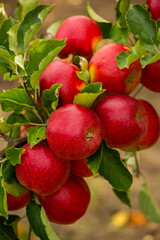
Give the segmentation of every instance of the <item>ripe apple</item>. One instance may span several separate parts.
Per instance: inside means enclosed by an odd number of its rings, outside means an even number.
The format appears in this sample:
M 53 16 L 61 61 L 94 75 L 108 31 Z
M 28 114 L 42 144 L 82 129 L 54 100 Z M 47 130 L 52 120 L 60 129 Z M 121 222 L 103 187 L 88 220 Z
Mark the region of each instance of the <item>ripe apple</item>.
M 27 188 L 25 191 L 18 196 L 14 196 L 8 193 L 7 194 L 7 200 L 8 210 L 17 210 L 22 208 L 28 204 L 30 202 L 31 198 L 31 190 L 30 192 Z
M 83 216 L 85 213 L 87 209 L 88 205 L 90 201 L 90 191 L 88 186 L 84 179 L 76 176 L 70 176 L 62 187 L 61 189 L 51 195 L 47 196 L 42 196 L 38 195 L 38 198 L 40 202 L 44 208 L 49 220 L 52 222 L 62 224 L 69 224 L 73 223 Z
M 39 80 L 41 93 L 45 90 L 50 88 L 53 84 L 57 83 L 62 84 L 59 95 L 61 105 L 72 103 L 75 95 L 79 93 L 86 85 L 83 81 L 78 78 L 76 74 L 76 71 L 80 71 L 80 69 L 71 63 L 59 60 L 53 60 L 48 66 L 41 75 Z
M 87 159 L 83 159 L 81 160 L 72 160 L 70 161 L 71 167 L 71 173 L 77 176 L 82 177 L 88 177 L 93 176 L 93 175 L 92 171 L 88 168 L 87 163 L 88 160 Z
M 27 144 L 23 147 L 25 150 L 21 157 L 21 164 L 17 164 L 16 167 L 16 175 L 19 182 L 27 188 L 39 194 L 43 195 L 47 195 L 52 193 L 58 190 L 64 184 L 67 179 L 69 175 L 70 169 L 70 165 L 69 161 L 60 158 L 55 155 L 55 154 L 49 147 L 45 142 L 40 142 L 32 148 L 31 149 L 29 144 Z
M 96 48 L 97 44 L 102 40 L 102 34 L 100 29 L 97 23 L 89 17 L 79 15 L 77 16 L 73 16 L 66 19 L 59 27 L 55 36 L 55 39 L 61 40 L 62 39 L 67 38 L 66 42 L 66 46 L 64 47 L 60 53 L 60 55 L 65 57 L 66 56 L 71 53 L 76 53 L 85 56 L 90 56 Z
M 103 126 L 103 135 L 107 145 L 114 148 L 120 148 L 129 146 L 133 144 L 143 137 L 146 131 L 148 123 L 147 116 L 143 104 L 138 100 L 129 96 L 125 95 L 112 95 L 107 97 L 100 101 L 98 105 L 96 106 L 95 110 L 97 114 L 100 118 L 102 122 Z
M 79 160 L 87 157 L 91 155 L 96 152 L 100 145 L 102 140 L 102 125 L 100 120 L 98 116 L 92 110 L 85 107 L 81 105 L 75 104 L 67 104 L 58 109 L 54 112 L 53 112 L 48 121 L 46 134 L 48 143 L 51 148 L 59 157 L 70 160 Z
M 158 0 L 147 0 L 146 3 L 149 7 L 148 11 L 151 13 L 152 19 L 156 21 L 157 20 L 160 18 L 160 1 Z
M 30 127 L 34 127 L 34 125 L 28 125 L 30 124 L 26 125 L 22 128 L 22 129 L 20 133 L 20 137 L 22 137 L 26 136 L 26 132 Z
M 152 146 L 156 143 L 159 138 L 160 134 L 160 122 L 158 114 L 152 105 L 148 102 L 144 100 L 140 100 L 140 101 L 143 105 L 145 109 L 147 115 L 148 121 L 148 125 L 147 130 L 144 136 L 137 142 L 133 145 L 129 147 L 126 149 L 121 149 L 130 152 L 134 152 L 138 150 L 146 149 Z
M 132 63 L 129 67 L 130 68 L 119 69 L 117 65 L 116 57 L 123 51 L 129 51 L 129 48 L 121 44 L 117 43 L 111 43 L 102 47 L 98 50 L 95 53 L 91 59 L 89 65 L 90 81 L 93 82 L 102 82 L 102 87 L 107 90 L 106 91 L 107 93 L 122 94 L 128 94 L 132 92 L 139 83 L 141 79 L 141 65 L 138 59 L 137 61 L 136 61 Z
M 160 92 L 160 82 L 159 78 L 160 66 L 160 60 L 157 60 L 159 61 L 150 64 L 145 67 L 142 71 L 142 76 L 141 83 L 147 88 L 152 91 L 156 92 Z

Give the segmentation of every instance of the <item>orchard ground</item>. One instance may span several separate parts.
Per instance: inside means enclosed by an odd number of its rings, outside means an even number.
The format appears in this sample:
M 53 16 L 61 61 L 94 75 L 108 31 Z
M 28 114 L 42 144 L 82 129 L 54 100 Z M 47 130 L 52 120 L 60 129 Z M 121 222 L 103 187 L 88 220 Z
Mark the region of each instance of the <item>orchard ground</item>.
M 131 188 L 132 209 L 131 210 L 121 203 L 112 192 L 111 188 L 107 182 L 100 178 L 92 178 L 87 179 L 90 187 L 92 196 L 90 205 L 88 210 L 84 217 L 74 224 L 66 226 L 54 224 L 54 229 L 59 235 L 60 239 L 67 240 L 98 240 L 96 239 L 105 240 L 160 240 L 160 227 L 157 223 L 147 222 L 141 226 L 125 224 L 120 230 L 117 226 L 114 226 L 111 220 L 113 215 L 121 210 L 125 210 L 127 216 L 139 209 L 138 206 L 138 197 L 139 187 L 143 182 L 142 178 L 138 179 L 134 178 L 134 182 Z M 159 149 L 160 139 L 156 145 L 149 149 L 140 152 L 140 167 L 147 180 L 149 188 L 153 197 L 160 207 L 159 181 L 160 177 L 160 151 Z M 82 14 L 86 16 L 86 0 L 57 0 L 56 9 L 47 19 L 43 27 L 43 29 L 54 21 L 74 15 Z M 117 2 L 109 0 L 91 0 L 90 2 L 95 10 L 95 11 L 109 20 L 114 21 L 114 8 Z M 137 98 L 148 100 L 160 114 L 160 108 L 159 104 L 160 96 L 158 93 L 154 93 L 144 88 L 139 94 Z M 12 11 L 16 5 L 16 0 L 4 0 L 6 8 L 8 15 L 13 15 Z M 10 83 L 1 81 L 0 88 L 0 92 L 4 89 L 8 89 L 8 86 L 13 87 L 15 83 L 14 82 Z M 41 0 L 40 3 L 51 3 L 51 0 Z M 144 1 L 131 1 L 134 3 L 141 3 Z M 18 212 L 23 216 L 24 214 L 23 210 Z M 137 89 L 131 94 L 132 97 Z M 25 219 L 21 222 L 24 223 Z M 0 143 L 2 148 L 3 148 L 2 144 Z M 36 240 L 37 238 L 32 238 Z

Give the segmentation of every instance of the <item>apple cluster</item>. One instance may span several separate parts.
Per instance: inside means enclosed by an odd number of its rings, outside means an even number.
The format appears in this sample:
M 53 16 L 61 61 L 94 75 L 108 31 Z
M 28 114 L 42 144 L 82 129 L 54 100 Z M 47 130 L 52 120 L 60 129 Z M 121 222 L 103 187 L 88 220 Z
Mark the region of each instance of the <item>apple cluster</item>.
M 31 191 L 36 193 L 40 202 L 44 208 L 50 221 L 61 224 L 69 224 L 74 222 L 85 214 L 90 201 L 90 190 L 84 178 L 94 175 L 87 165 L 87 158 L 93 155 L 99 148 L 103 139 L 109 148 L 117 148 L 126 151 L 135 151 L 148 148 L 155 144 L 159 138 L 160 128 L 159 116 L 154 108 L 150 103 L 143 99 L 137 99 L 128 95 L 137 87 L 140 82 L 146 87 L 155 92 L 160 92 L 160 83 L 158 77 L 160 65 L 159 61 L 149 65 L 143 69 L 143 71 L 139 60 L 132 63 L 129 68 L 119 69 L 117 65 L 116 58 L 122 51 L 129 51 L 129 48 L 121 44 L 113 42 L 97 48 L 98 45 L 103 38 L 99 25 L 93 20 L 85 16 L 73 16 L 65 20 L 58 29 L 54 39 L 60 40 L 66 38 L 66 45 L 60 53 L 58 58 L 54 59 L 48 66 L 42 74 L 39 80 L 41 96 L 44 90 L 49 89 L 56 83 L 62 84 L 59 94 L 59 104 L 57 109 L 50 116 L 48 120 L 46 134 L 48 140 L 39 143 L 32 148 L 27 144 L 23 147 L 25 151 L 22 155 L 21 160 L 21 164 L 16 164 L 16 175 L 19 182 L 28 189 L 18 197 L 13 197 L 8 194 L 8 202 L 9 210 L 15 210 L 19 203 L 13 203 L 19 201 L 22 203 L 20 207 L 26 206 L 31 197 Z M 82 80 L 77 76 L 77 72 L 81 71 L 80 66 L 76 66 L 73 62 L 68 62 L 65 58 L 70 54 L 84 56 L 89 62 L 88 69 L 90 83 L 100 82 L 105 91 L 94 103 L 91 108 L 73 103 L 74 97 L 78 94 L 86 87 L 87 83 Z M 28 126 L 21 131 L 21 136 L 24 136 Z

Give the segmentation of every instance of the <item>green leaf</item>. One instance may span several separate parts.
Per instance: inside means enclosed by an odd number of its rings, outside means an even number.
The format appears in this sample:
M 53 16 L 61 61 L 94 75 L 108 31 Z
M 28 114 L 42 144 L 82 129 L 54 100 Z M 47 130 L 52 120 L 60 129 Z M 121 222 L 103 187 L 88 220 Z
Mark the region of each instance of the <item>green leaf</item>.
M 3 22 L 7 17 L 7 15 L 4 8 L 4 4 L 2 3 L 0 3 L 0 28 Z
M 18 197 L 22 192 L 23 194 L 26 189 L 25 187 L 20 184 L 16 181 L 15 181 L 11 184 L 6 183 L 5 186 L 6 184 L 6 189 L 7 193 L 11 194 L 12 195 Z
M 9 47 L 10 51 L 14 52 L 16 55 L 17 53 L 18 48 L 17 43 L 17 35 L 18 29 L 20 25 L 20 23 L 16 23 L 15 25 L 11 27 L 9 31 L 6 33 L 8 33 L 8 37 Z
M 31 147 L 31 148 L 35 145 L 39 143 L 41 141 L 45 139 L 46 139 L 46 127 L 39 127 L 41 128 L 34 127 L 30 127 L 26 132 L 26 133 L 28 137 L 28 139 L 27 140 Z
M 106 91 L 105 89 L 102 89 L 102 83 L 96 82 L 98 83 L 92 83 L 87 85 L 81 92 L 82 93 L 77 94 L 74 98 L 74 99 L 73 103 L 82 105 L 89 108 L 91 107 L 93 103 L 99 95 L 100 95 Z
M 7 220 L 8 218 L 8 213 L 7 200 L 7 196 L 5 187 L 4 180 L 2 173 L 2 164 L 0 167 L 0 212 Z
M 86 159 L 88 159 L 87 165 L 91 171 L 92 171 L 94 175 L 96 175 L 100 166 L 101 160 L 102 160 L 103 148 L 103 144 L 102 144 L 99 149 L 98 149 L 96 153 L 95 153 Z
M 45 108 L 51 111 L 56 110 L 56 109 L 58 105 L 59 95 L 60 87 L 63 85 L 61 84 L 53 84 L 51 88 L 43 91 L 41 100 L 43 105 L 45 106 Z
M 131 208 L 131 202 L 130 195 L 128 191 L 119 191 L 115 189 L 113 189 L 113 190 L 116 195 L 120 200 L 122 202 L 127 205 Z
M 142 184 L 140 188 L 139 197 L 139 204 L 142 211 L 147 217 L 150 220 L 155 222 L 160 223 L 160 210 L 154 201 L 152 197 L 149 192 L 146 184 Z
M 34 111 L 30 110 L 25 110 L 25 111 L 24 115 L 27 120 L 31 123 L 42 123 L 41 119 L 39 117 Z
M 112 26 L 110 33 L 110 39 L 114 40 L 116 43 L 125 44 L 126 44 L 126 41 L 127 43 L 129 37 L 128 28 L 123 28 L 119 27 L 119 25 L 120 24 L 116 23 Z
M 143 57 L 142 57 L 140 61 L 142 65 L 142 68 L 144 68 L 148 65 L 152 63 L 157 62 L 159 59 L 160 61 L 160 53 L 157 53 L 157 54 L 153 56 L 151 55 L 146 55 Z
M 7 220 L 2 216 L 0 216 L 0 234 L 1 240 L 18 240 L 18 239 L 15 233 L 14 228 L 17 224 L 20 218 L 19 216 L 13 215 L 9 215 L 9 219 Z
M 118 69 L 128 68 L 128 65 L 127 58 L 130 54 L 131 55 L 132 52 L 130 51 L 123 51 L 118 55 L 117 55 L 116 59 L 118 67 L 120 68 Z
M 63 20 L 58 20 L 60 21 L 57 21 L 52 24 L 48 27 L 46 31 L 47 33 L 50 37 L 54 37 L 60 25 L 62 24 Z
M 39 5 L 34 9 L 29 12 L 25 15 L 24 19 L 20 25 L 18 31 L 17 38 L 18 44 L 21 50 L 24 52 L 33 38 L 40 28 L 45 19 L 48 14 L 53 8 L 53 6 L 49 5 Z
M 11 124 L 15 124 L 13 125 L 18 126 L 30 124 L 30 123 L 25 117 L 23 114 L 12 113 L 8 118 L 6 122 L 6 123 Z
M 59 240 L 59 239 L 53 230 L 53 228 L 51 227 L 49 222 L 44 211 L 44 210 L 41 205 L 37 204 L 35 201 L 32 201 L 27 205 L 26 210 L 27 216 L 31 226 L 36 236 L 37 236 L 41 239 L 46 240 Z
M 130 0 L 118 0 L 116 7 L 116 17 L 118 21 L 120 27 L 125 27 L 125 28 L 127 27 L 125 17 L 130 5 Z
M 154 22 L 151 18 L 151 17 L 150 13 L 141 6 L 137 4 L 131 6 L 130 10 L 127 12 L 126 16 L 126 20 L 130 30 L 136 39 L 138 37 L 142 42 L 153 45 L 156 41 L 157 37 L 157 32 L 155 20 Z
M 107 147 L 105 143 L 103 145 L 103 151 L 102 158 L 99 170 L 99 174 L 109 181 L 113 188 L 119 191 L 128 191 L 132 183 L 132 176 L 126 167 L 125 167 L 120 158 L 119 152 L 113 149 Z
M 17 4 L 17 9 L 16 7 L 15 14 L 16 18 L 20 21 L 22 21 L 27 13 L 32 10 L 37 6 L 39 1 L 37 0 L 19 0 Z
M 39 78 L 42 73 L 58 53 L 62 50 L 65 45 L 65 40 L 60 40 L 52 39 L 44 40 L 46 39 L 42 40 L 36 45 L 36 46 L 31 49 L 29 57 L 29 63 L 27 67 L 28 70 L 31 74 L 32 72 L 31 79 L 31 85 L 34 89 L 39 87 Z
M 89 76 L 88 65 L 88 60 L 85 58 L 81 56 L 76 55 L 74 58 L 73 63 L 78 66 L 80 66 L 81 71 L 76 71 L 76 73 L 79 79 L 84 81 L 84 82 L 88 84 L 89 80 Z
M 11 72 L 15 70 L 16 66 L 12 63 L 10 59 L 11 57 L 10 53 L 8 51 L 5 47 L 1 46 L 0 47 L 0 74 L 2 74 L 6 72 L 9 72 L 9 74 L 13 73 Z
M 3 21 L 0 31 L 0 45 L 4 47 L 9 51 L 9 37 L 8 32 L 14 25 L 18 23 L 18 21 L 10 17 L 10 18 L 7 19 Z
M 129 68 L 130 64 L 143 57 L 146 52 L 147 52 L 147 49 L 142 46 L 141 45 L 139 41 L 137 41 L 134 47 L 129 51 L 125 52 L 121 52 L 116 58 L 118 67 L 121 69 L 125 68 L 125 67 Z
M 7 148 L 5 152 L 5 155 L 9 161 L 11 165 L 15 166 L 16 164 L 20 164 L 21 162 L 21 156 L 24 152 L 25 150 L 21 148 L 10 147 L 12 148 Z
M 2 106 L 2 110 L 5 112 L 12 111 L 16 111 L 14 112 L 19 113 L 23 110 L 27 108 L 33 108 L 34 106 L 24 89 L 16 88 L 10 90 L 10 89 L 5 91 L 0 94 L 0 102 Z
M 5 182 L 6 182 L 10 184 L 15 182 L 16 180 L 16 178 L 15 167 L 10 164 L 9 161 L 7 161 L 3 164 L 2 173 L 3 177 Z
M 106 20 L 97 14 L 91 7 L 89 2 L 87 2 L 87 12 L 88 16 L 94 20 L 95 21 L 96 21 L 100 28 L 102 32 L 103 38 L 109 38 L 109 32 L 111 28 L 112 24 L 111 22 Z

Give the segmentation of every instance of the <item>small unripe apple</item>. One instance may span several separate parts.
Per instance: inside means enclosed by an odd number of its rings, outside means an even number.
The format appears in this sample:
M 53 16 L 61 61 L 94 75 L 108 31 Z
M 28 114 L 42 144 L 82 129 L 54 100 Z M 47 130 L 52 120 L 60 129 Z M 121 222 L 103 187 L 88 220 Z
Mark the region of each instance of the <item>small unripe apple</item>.
M 8 193 L 7 194 L 7 204 L 9 212 L 11 210 L 18 210 L 24 207 L 30 202 L 31 198 L 31 190 L 30 192 L 27 188 L 25 191 L 18 196 L 14 196 Z
M 51 194 L 61 188 L 63 184 L 64 184 L 68 177 L 70 172 L 70 165 L 69 161 L 60 158 L 55 155 L 55 154 L 45 142 L 40 142 L 32 148 L 31 149 L 29 144 L 27 144 L 22 148 L 26 151 L 22 154 L 21 159 L 21 164 L 17 164 L 16 167 L 16 175 L 18 180 L 22 185 L 31 190 L 37 193 L 42 195 L 46 195 Z
M 72 160 L 70 161 L 71 167 L 71 173 L 77 176 L 82 177 L 88 177 L 93 176 L 93 172 L 88 168 L 87 163 L 88 160 L 87 159 L 84 159 L 80 160 Z
M 73 223 L 83 216 L 85 213 L 87 209 L 88 205 L 90 201 L 90 191 L 88 186 L 84 179 L 76 176 L 70 176 L 62 187 L 62 188 L 53 194 L 48 196 L 42 196 L 38 195 L 38 198 L 40 202 L 44 208 L 49 220 L 52 222 L 62 224 L 69 224 Z
M 70 160 L 77 160 L 85 158 L 91 155 L 96 152 L 100 145 L 102 140 L 102 125 L 100 120 L 96 113 L 84 106 L 76 104 L 67 104 L 53 112 L 48 121 L 46 134 L 48 143 L 51 148 L 59 157 Z
M 59 27 L 55 36 L 55 39 L 61 40 L 62 39 L 67 38 L 66 42 L 66 46 L 64 47 L 60 53 L 61 56 L 66 56 L 71 53 L 75 53 L 79 54 L 83 56 L 90 56 L 96 48 L 97 44 L 102 40 L 102 34 L 100 28 L 96 22 L 90 18 L 85 16 L 77 15 L 79 16 L 73 16 L 66 19 Z
M 129 96 L 123 95 L 110 95 L 99 102 L 95 109 L 96 113 L 100 118 L 102 122 L 103 126 L 103 136 L 105 140 L 107 145 L 114 148 L 120 148 L 129 146 L 133 144 L 143 137 L 147 129 L 148 122 L 146 112 L 144 107 L 142 103 L 138 100 Z
M 48 66 L 41 75 L 39 80 L 41 93 L 45 90 L 50 88 L 52 85 L 57 83 L 62 84 L 59 94 L 60 102 L 61 105 L 72 103 L 75 95 L 81 92 L 81 91 L 86 85 L 84 81 L 80 80 L 76 74 L 76 71 L 80 71 L 80 69 L 71 63 L 59 60 L 53 60 Z
M 131 64 L 130 64 L 129 68 L 118 69 L 116 58 L 122 51 L 129 51 L 129 48 L 121 44 L 117 43 L 111 43 L 102 47 L 98 50 L 95 53 L 91 59 L 89 65 L 90 81 L 94 83 L 95 82 L 101 82 L 104 89 L 106 89 L 106 93 L 117 94 L 128 94 L 132 92 L 139 83 L 141 79 L 141 65 L 138 59 L 137 61 L 136 61 Z
M 152 19 L 156 21 L 157 20 L 160 18 L 160 1 L 158 0 L 147 0 L 146 3 L 149 7 L 148 11 L 151 13 Z
M 144 136 L 137 142 L 133 145 L 127 148 L 128 149 L 122 149 L 129 152 L 134 152 L 138 150 L 146 149 L 152 146 L 158 141 L 160 134 L 160 122 L 158 114 L 152 105 L 148 102 L 144 100 L 140 100 L 140 101 L 143 105 L 145 109 L 147 115 L 148 121 L 148 125 L 147 130 Z
M 141 83 L 147 88 L 152 91 L 156 92 L 160 92 L 160 82 L 159 78 L 160 66 L 160 60 L 157 60 L 159 61 L 150 64 L 145 67 L 142 71 L 142 76 Z

